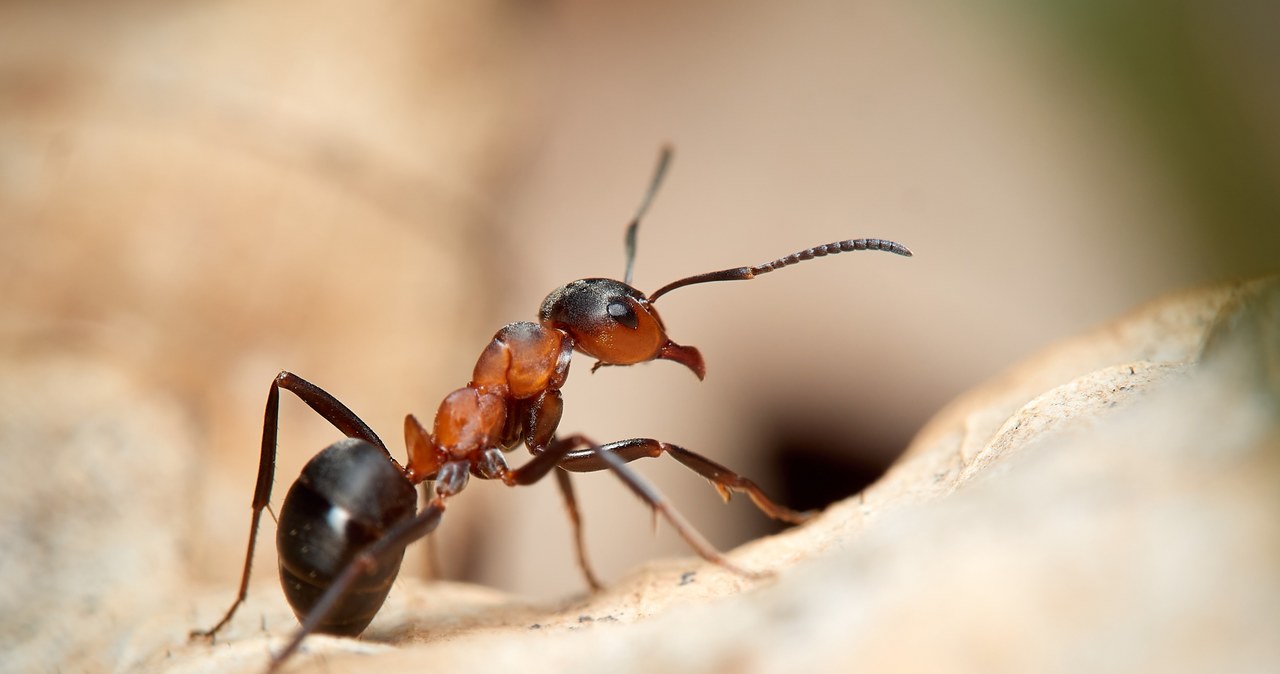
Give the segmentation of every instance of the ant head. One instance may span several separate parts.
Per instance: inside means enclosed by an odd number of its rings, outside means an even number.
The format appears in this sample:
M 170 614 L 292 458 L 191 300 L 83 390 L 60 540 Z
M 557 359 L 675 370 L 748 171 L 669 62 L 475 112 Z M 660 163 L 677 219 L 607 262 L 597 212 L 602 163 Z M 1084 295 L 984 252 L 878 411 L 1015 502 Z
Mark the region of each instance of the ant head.
M 555 290 L 544 300 L 539 313 L 540 322 L 545 326 L 562 330 L 570 334 L 575 341 L 575 349 L 607 365 L 629 365 L 659 359 L 671 360 L 686 365 L 700 380 L 706 373 L 701 355 L 696 348 L 677 345 L 667 337 L 663 323 L 656 310 L 645 295 L 626 283 L 609 279 L 593 278 L 575 281 Z

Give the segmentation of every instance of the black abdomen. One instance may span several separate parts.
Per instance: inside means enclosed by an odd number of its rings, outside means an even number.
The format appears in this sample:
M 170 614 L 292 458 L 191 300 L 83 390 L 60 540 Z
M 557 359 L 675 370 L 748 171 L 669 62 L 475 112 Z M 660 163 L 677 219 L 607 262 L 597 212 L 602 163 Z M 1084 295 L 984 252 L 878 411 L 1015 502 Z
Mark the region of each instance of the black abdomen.
M 348 438 L 329 446 L 310 461 L 287 494 L 279 516 L 277 532 L 281 582 L 288 601 L 301 621 L 357 553 L 380 537 L 396 522 L 415 515 L 416 495 L 412 485 L 391 462 L 384 451 L 362 440 Z M 394 557 L 381 562 L 373 572 L 360 578 L 317 628 L 318 632 L 348 636 L 360 634 L 382 605 L 397 574 L 404 553 L 401 549 Z

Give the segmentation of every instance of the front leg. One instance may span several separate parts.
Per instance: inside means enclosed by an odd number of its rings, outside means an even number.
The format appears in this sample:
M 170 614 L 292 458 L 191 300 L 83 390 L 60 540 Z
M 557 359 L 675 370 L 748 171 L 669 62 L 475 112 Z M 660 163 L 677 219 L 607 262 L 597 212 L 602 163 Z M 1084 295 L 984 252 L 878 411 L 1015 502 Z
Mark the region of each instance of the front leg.
M 767 497 L 753 481 L 706 457 L 678 446 L 646 438 L 637 438 L 610 443 L 599 447 L 583 449 L 568 453 L 559 464 L 563 470 L 574 472 L 592 472 L 610 468 L 603 455 L 607 453 L 625 462 L 647 457 L 656 458 L 665 453 L 708 480 L 726 502 L 734 492 L 746 493 L 758 509 L 773 519 L 799 525 L 815 516 L 813 511 L 799 512 L 776 503 Z
M 589 456 L 595 462 L 590 470 L 609 469 L 658 515 L 662 516 L 696 553 L 704 559 L 745 577 L 759 578 L 765 575 L 743 569 L 732 563 L 710 544 L 669 502 L 660 492 L 626 465 L 629 460 L 616 452 L 617 446 L 628 442 L 599 445 L 583 435 L 575 435 L 557 439 L 521 469 L 543 464 L 554 464 L 562 470 L 581 470 Z M 573 456 L 574 463 L 565 463 Z

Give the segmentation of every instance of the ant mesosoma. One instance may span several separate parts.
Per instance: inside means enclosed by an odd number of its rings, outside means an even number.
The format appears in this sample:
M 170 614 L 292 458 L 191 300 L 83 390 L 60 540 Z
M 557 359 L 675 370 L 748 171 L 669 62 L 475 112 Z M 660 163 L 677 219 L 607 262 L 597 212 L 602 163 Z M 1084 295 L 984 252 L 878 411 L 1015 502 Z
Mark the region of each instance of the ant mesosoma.
M 280 389 L 290 391 L 346 436 L 311 458 L 286 496 L 276 523 L 282 589 L 301 624 L 286 647 L 272 657 L 272 672 L 313 632 L 353 636 L 363 632 L 383 603 L 398 572 L 406 546 L 435 530 L 449 500 L 463 490 L 470 477 L 500 480 L 508 486 L 528 485 L 554 473 L 571 520 L 579 565 L 593 590 L 601 587 L 585 556 L 579 513 L 568 473 L 610 470 L 670 525 L 702 558 L 747 577 L 760 575 L 735 566 L 706 541 L 659 493 L 625 464 L 640 458 L 667 454 L 708 480 L 726 501 L 734 491 L 745 493 L 764 514 L 776 520 L 799 524 L 811 516 L 771 502 L 754 482 L 705 457 L 673 444 L 642 438 L 600 444 L 582 435 L 556 436 L 563 405 L 561 392 L 574 350 L 597 359 L 591 371 L 603 366 L 623 366 L 661 359 L 676 361 L 702 379 L 706 369 L 698 349 L 671 341 L 653 305 L 660 296 L 687 285 L 747 279 L 813 258 L 857 250 L 878 250 L 911 257 L 906 246 L 882 239 L 854 239 L 818 246 L 764 264 L 700 274 L 671 282 L 647 296 L 631 286 L 637 228 L 661 184 L 672 153 L 664 146 L 648 188 L 625 234 L 626 269 L 623 281 L 599 278 L 577 280 L 552 291 L 541 304 L 538 322 L 514 322 L 501 328 L 479 357 L 470 383 L 444 397 L 430 432 L 410 413 L 404 422 L 408 464 L 399 464 L 376 433 L 342 402 L 313 384 L 285 370 L 269 386 L 247 551 L 237 597 L 216 626 L 191 636 L 211 638 L 227 624 L 245 599 L 260 518 L 270 499 L 275 467 Z M 503 454 L 523 442 L 534 457 L 519 468 L 509 468 Z M 416 484 L 433 480 L 435 493 L 422 512 L 416 512 Z

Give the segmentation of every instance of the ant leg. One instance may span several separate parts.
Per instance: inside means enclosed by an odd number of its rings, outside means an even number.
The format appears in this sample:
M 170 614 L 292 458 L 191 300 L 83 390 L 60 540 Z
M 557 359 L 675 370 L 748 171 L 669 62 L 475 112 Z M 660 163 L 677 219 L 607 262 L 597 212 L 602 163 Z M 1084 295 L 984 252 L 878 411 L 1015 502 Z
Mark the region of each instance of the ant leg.
M 519 469 L 510 472 L 504 480 L 510 485 L 531 483 L 544 476 L 550 467 L 558 465 L 569 471 L 574 469 L 562 464 L 565 459 L 572 456 L 598 458 L 602 466 L 591 470 L 607 468 L 613 471 L 626 486 L 652 509 L 656 515 L 661 515 L 698 555 L 739 575 L 750 578 L 761 578 L 768 575 L 742 569 L 731 562 L 717 550 L 651 485 L 626 465 L 627 460 L 608 448 L 622 443 L 600 445 L 581 435 L 574 435 L 558 439 Z M 574 452 L 573 447 L 587 447 Z
M 284 649 L 273 655 L 268 672 L 274 672 L 297 650 L 303 640 L 324 622 L 338 602 L 361 576 L 373 570 L 388 557 L 429 534 L 438 526 L 444 512 L 446 499 L 457 494 L 466 486 L 471 466 L 469 461 L 456 461 L 443 465 L 436 480 L 436 495 L 422 512 L 402 520 L 391 528 L 380 538 L 369 545 L 352 559 L 309 612 Z
M 595 574 L 587 558 L 581 518 L 570 476 L 566 471 L 558 469 L 554 471 L 561 493 L 563 497 L 572 528 L 578 564 L 592 590 L 597 591 L 603 589 L 603 585 Z
M 352 411 L 336 398 L 319 387 L 296 375 L 287 371 L 281 371 L 273 381 L 268 401 L 268 412 L 271 413 L 272 397 L 275 401 L 278 409 L 278 388 L 289 390 L 327 421 L 347 437 L 362 439 L 381 449 L 398 469 L 402 468 L 387 449 L 385 444 L 369 426 Z M 272 438 L 274 442 L 276 415 L 271 415 Z
M 795 524 L 803 523 L 815 515 L 813 511 L 799 512 L 778 504 L 769 499 L 753 481 L 734 472 L 726 467 L 703 456 L 675 445 L 645 438 L 638 438 L 605 444 L 595 450 L 587 449 L 568 453 L 559 464 L 563 470 L 575 472 L 589 472 L 603 470 L 610 467 L 604 463 L 603 455 L 607 453 L 619 457 L 624 463 L 647 457 L 655 458 L 665 453 L 708 480 L 726 502 L 734 491 L 745 493 L 762 512 L 773 519 Z
M 386 536 L 378 540 L 359 553 L 334 581 L 297 630 L 283 650 L 273 655 L 269 672 L 275 671 L 283 662 L 295 652 L 303 640 L 325 620 L 336 604 L 360 576 L 373 570 L 385 557 L 406 547 L 413 542 L 427 535 L 437 527 L 444 510 L 443 500 L 437 498 L 422 512 L 412 518 L 403 520 L 389 531 Z
M 569 439 L 568 446 L 560 446 L 567 441 L 555 439 L 555 432 L 561 418 L 563 407 L 562 397 L 558 389 L 549 388 L 536 398 L 529 401 L 518 417 L 511 415 L 508 420 L 519 419 L 524 423 L 516 425 L 516 431 L 522 431 L 525 444 L 535 456 L 546 453 L 549 448 L 553 455 L 558 456 L 581 445 Z M 588 584 L 594 592 L 603 588 L 588 561 L 584 540 L 580 513 L 569 474 L 561 470 L 554 470 L 557 481 L 571 525 L 578 564 Z M 507 476 L 503 479 L 535 481 L 541 477 L 541 468 L 524 466 L 520 478 Z M 570 351 L 562 352 L 561 360 L 567 364 Z M 555 458 L 541 460 L 548 465 L 554 465 Z M 572 345 L 570 340 L 564 340 L 570 350 Z
M 270 387 L 265 410 L 260 459 L 255 490 L 251 505 L 252 511 L 249 537 L 241 580 L 236 598 L 218 623 L 208 630 L 191 630 L 190 638 L 211 638 L 229 622 L 246 597 L 261 514 L 270 501 L 276 459 L 278 428 L 279 392 L 281 388 L 290 391 L 335 427 L 349 437 L 362 439 L 381 449 L 398 469 L 400 468 L 374 431 L 352 411 L 326 391 L 298 376 L 283 370 L 274 378 Z

